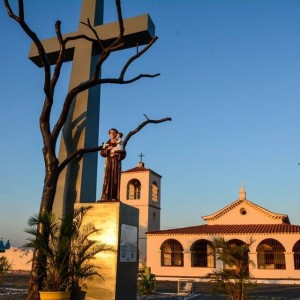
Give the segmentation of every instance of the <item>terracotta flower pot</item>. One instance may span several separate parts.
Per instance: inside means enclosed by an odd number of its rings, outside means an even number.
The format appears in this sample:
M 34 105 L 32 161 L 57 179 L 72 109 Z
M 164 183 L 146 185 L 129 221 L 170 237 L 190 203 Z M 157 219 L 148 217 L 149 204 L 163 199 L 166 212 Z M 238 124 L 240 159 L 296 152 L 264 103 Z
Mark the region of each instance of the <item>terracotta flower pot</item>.
M 67 291 L 53 292 L 40 291 L 40 299 L 43 300 L 69 300 L 71 295 L 71 291 Z

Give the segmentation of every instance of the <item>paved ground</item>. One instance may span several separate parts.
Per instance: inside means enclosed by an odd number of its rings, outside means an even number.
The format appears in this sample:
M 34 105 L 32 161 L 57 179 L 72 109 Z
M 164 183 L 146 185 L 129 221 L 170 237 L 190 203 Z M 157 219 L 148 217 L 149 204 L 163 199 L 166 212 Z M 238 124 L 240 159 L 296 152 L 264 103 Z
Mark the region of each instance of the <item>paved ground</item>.
M 250 292 L 250 296 L 254 299 L 285 300 L 291 299 L 296 300 L 300 300 L 300 285 L 275 285 L 259 284 L 256 289 Z M 216 296 L 214 293 L 211 285 L 207 283 L 196 282 L 194 285 L 194 294 L 199 294 L 203 297 L 197 299 L 224 299 L 226 298 L 220 295 Z M 162 282 L 158 282 L 158 291 L 166 293 L 177 293 L 177 282 L 164 281 Z
M 12 273 L 8 274 L 5 276 L 3 281 L 0 285 L 0 299 L 11 300 L 24 300 L 26 296 L 26 292 L 29 278 L 29 273 L 27 272 L 15 272 L 17 273 Z
M 138 297 L 138 299 L 144 300 L 151 299 L 156 300 L 160 299 L 175 300 L 183 299 L 190 300 L 222 300 L 226 299 L 224 296 L 213 294 L 211 285 L 204 283 L 195 283 L 194 293 L 199 296 L 194 295 L 189 298 L 177 295 L 177 282 L 169 281 L 159 281 L 157 291 L 159 293 L 149 296 Z M 257 289 L 251 292 L 252 300 L 300 300 L 300 285 L 265 285 L 259 284 Z M 25 272 L 15 272 L 7 275 L 0 286 L 0 299 L 11 300 L 24 300 L 26 292 L 29 276 L 29 274 Z

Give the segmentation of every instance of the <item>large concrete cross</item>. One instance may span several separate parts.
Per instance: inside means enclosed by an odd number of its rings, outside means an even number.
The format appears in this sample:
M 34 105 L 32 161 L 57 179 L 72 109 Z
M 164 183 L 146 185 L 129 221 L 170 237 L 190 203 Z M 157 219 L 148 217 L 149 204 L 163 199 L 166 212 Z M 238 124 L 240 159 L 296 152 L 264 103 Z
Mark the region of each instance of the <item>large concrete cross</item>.
M 96 147 L 98 144 L 99 126 L 100 104 L 100 85 L 79 94 L 76 98 L 71 109 L 66 123 L 63 128 L 58 159 L 60 162 L 77 149 L 88 147 Z M 54 203 L 53 210 L 58 217 L 59 217 L 70 211 L 75 202 L 79 203 L 81 202 L 86 203 L 95 202 L 96 198 L 97 176 L 97 167 L 98 153 L 85 154 L 80 161 L 73 161 L 61 174 L 58 181 L 56 196 Z M 69 86 L 69 90 L 81 83 L 89 79 L 94 69 L 98 56 L 100 53 L 97 47 L 88 41 L 81 39 L 67 43 L 65 61 L 69 61 L 73 60 L 71 75 Z M 80 23 L 85 22 L 89 18 L 99 36 L 104 42 L 104 44 L 111 42 L 119 35 L 119 26 L 118 22 L 103 24 L 103 12 L 104 0 L 83 0 L 79 25 L 78 31 L 66 35 L 63 37 L 84 34 L 91 37 L 91 32 L 88 27 Z M 124 40 L 125 44 L 123 49 L 146 44 L 154 37 L 155 31 L 154 25 L 148 14 L 124 20 Z M 56 37 L 47 39 L 42 42 L 45 48 L 49 60 L 51 64 L 55 64 L 59 51 L 59 44 Z M 36 46 L 33 44 L 30 50 L 29 58 L 40 67 L 42 67 Z

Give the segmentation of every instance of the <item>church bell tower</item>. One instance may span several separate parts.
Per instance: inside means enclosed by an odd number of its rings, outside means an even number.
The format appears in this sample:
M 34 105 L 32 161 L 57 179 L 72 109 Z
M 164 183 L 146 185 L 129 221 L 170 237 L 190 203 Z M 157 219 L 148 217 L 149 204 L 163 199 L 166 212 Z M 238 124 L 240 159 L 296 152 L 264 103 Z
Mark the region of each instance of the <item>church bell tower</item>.
M 147 259 L 146 254 L 147 245 L 146 232 L 160 230 L 160 221 L 161 199 L 161 175 L 158 174 L 150 169 L 146 168 L 144 162 L 141 160 L 136 167 L 122 172 L 121 176 L 120 199 L 123 203 L 139 209 L 139 241 L 138 245 L 139 249 L 139 265 L 145 264 Z

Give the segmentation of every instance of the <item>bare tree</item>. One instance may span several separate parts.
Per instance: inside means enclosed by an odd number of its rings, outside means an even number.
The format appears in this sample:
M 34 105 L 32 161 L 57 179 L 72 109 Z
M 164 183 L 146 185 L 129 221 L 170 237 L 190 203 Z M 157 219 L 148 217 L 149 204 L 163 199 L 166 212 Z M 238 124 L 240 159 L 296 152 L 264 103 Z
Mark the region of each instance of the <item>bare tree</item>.
M 39 213 L 41 216 L 52 211 L 57 185 L 58 178 L 63 169 L 74 159 L 82 157 L 85 153 L 97 151 L 101 150 L 101 146 L 91 149 L 78 149 L 63 161 L 59 161 L 55 151 L 59 135 L 65 123 L 72 104 L 78 94 L 95 86 L 108 83 L 113 84 L 127 84 L 132 83 L 143 78 L 154 78 L 161 74 L 141 74 L 126 80 L 124 77 L 129 66 L 151 48 L 152 45 L 158 40 L 155 36 L 143 49 L 139 51 L 128 60 L 120 70 L 119 77 L 113 78 L 99 78 L 101 67 L 109 57 L 111 53 L 123 47 L 124 43 L 123 39 L 124 33 L 123 19 L 120 0 L 115 0 L 116 7 L 118 15 L 119 31 L 119 36 L 107 46 L 102 41 L 88 19 L 83 24 L 90 28 L 91 35 L 78 35 L 64 38 L 61 32 L 61 22 L 56 20 L 55 27 L 56 33 L 60 48 L 59 55 L 52 71 L 50 65 L 46 51 L 41 41 L 35 32 L 30 28 L 25 20 L 23 0 L 18 0 L 18 13 L 14 12 L 10 4 L 9 0 L 4 0 L 8 15 L 19 24 L 26 35 L 30 38 L 37 48 L 44 72 L 44 85 L 43 87 L 45 96 L 39 122 L 43 143 L 43 155 L 45 167 L 45 172 L 44 183 Z M 100 47 L 101 51 L 93 73 L 86 81 L 79 84 L 73 88 L 66 94 L 60 114 L 52 128 L 50 125 L 50 118 L 54 101 L 55 88 L 59 79 L 67 44 L 71 41 L 79 39 L 83 39 L 96 44 Z M 34 253 L 28 298 L 32 300 L 38 299 L 38 291 L 42 284 L 44 274 L 40 263 L 40 259 L 41 254 L 37 248 Z M 130 137 L 140 130 L 146 125 L 152 123 L 159 123 L 171 120 L 170 118 L 166 118 L 158 120 L 151 120 L 147 118 L 145 122 L 129 133 L 125 140 L 127 144 Z M 47 242 L 48 236 L 41 223 L 38 227 L 39 234 L 43 235 Z

